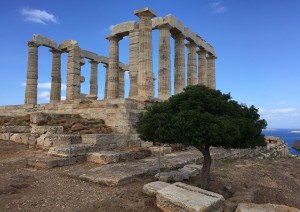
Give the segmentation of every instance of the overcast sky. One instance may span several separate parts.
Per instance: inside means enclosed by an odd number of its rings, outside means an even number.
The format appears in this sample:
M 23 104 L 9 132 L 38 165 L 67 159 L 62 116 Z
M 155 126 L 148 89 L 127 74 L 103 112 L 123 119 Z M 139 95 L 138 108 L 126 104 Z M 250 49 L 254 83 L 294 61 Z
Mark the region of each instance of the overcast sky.
M 218 58 L 216 62 L 216 76 L 217 88 L 225 93 L 230 93 L 235 100 L 248 105 L 254 105 L 260 109 L 261 116 L 267 120 L 269 128 L 300 128 L 300 52 L 300 0 L 222 0 L 125 0 L 95 1 L 89 0 L 83 1 L 75 0 L 71 1 L 53 0 L 2 0 L 0 4 L 0 22 L 1 28 L 0 37 L 0 62 L 0 105 L 8 105 L 23 104 L 24 100 L 28 51 L 27 42 L 32 39 L 32 34 L 39 34 L 55 40 L 58 44 L 64 40 L 77 40 L 81 48 L 108 57 L 108 42 L 105 38 L 110 32 L 111 26 L 127 21 L 138 20 L 133 11 L 146 7 L 151 7 L 160 18 L 171 13 L 192 30 L 214 46 Z M 39 47 L 39 76 L 38 103 L 49 102 L 52 55 L 46 47 Z M 158 67 L 158 33 L 156 29 L 153 33 L 153 70 L 156 76 Z M 120 43 L 120 60 L 125 63 L 129 62 L 128 54 L 129 50 L 128 38 L 124 38 Z M 87 79 L 82 85 L 82 93 L 89 93 L 89 83 L 90 65 L 87 60 L 82 69 L 82 74 Z M 103 65 L 99 64 L 99 99 L 103 98 L 105 69 Z M 67 54 L 62 54 L 62 75 L 63 87 L 62 96 L 65 97 L 66 67 Z M 128 75 L 126 75 L 126 93 L 128 93 Z M 171 40 L 172 58 L 174 51 L 173 39 Z

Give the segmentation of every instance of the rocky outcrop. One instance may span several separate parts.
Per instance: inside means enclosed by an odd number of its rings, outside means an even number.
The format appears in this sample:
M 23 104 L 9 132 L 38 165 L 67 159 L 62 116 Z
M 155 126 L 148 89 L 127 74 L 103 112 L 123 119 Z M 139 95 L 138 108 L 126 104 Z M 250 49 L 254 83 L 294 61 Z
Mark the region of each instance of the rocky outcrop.
M 292 147 L 293 149 L 300 150 L 300 140 L 296 140 L 298 141 L 295 141 Z

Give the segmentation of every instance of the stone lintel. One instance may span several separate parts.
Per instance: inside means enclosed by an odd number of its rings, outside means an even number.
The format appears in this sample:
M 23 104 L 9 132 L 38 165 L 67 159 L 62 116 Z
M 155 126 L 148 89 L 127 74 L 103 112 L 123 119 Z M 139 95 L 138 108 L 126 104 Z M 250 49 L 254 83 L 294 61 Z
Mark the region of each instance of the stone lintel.
M 144 16 L 156 17 L 157 16 L 155 12 L 151 9 L 147 7 L 139 10 L 135 10 L 134 13 L 134 14 L 139 17 Z
M 85 58 L 98 62 L 98 56 L 97 54 L 86 50 L 82 50 L 81 53 L 81 57 L 84 58 Z
M 109 59 L 108 58 L 104 56 L 98 55 L 98 57 L 97 61 L 98 61 L 103 64 L 107 65 L 109 61 Z
M 78 45 L 78 42 L 74 40 L 66 40 L 62 42 L 61 42 L 58 47 L 58 49 L 63 51 L 67 51 L 67 52 L 73 49 L 74 46 Z
M 110 35 L 105 38 L 110 41 L 110 40 L 114 40 L 114 39 L 118 41 L 122 40 L 123 38 L 123 36 L 119 35 Z
M 46 37 L 40 36 L 42 35 L 34 34 L 33 37 L 33 41 L 37 44 L 41 46 L 45 46 L 50 48 L 54 48 L 54 50 L 57 46 L 56 47 L 56 42 L 53 40 Z
M 113 26 L 111 30 L 111 35 L 118 35 L 124 37 L 124 36 L 128 36 L 130 31 L 135 30 L 133 29 L 138 29 L 138 23 L 135 21 L 130 21 L 126 22 L 116 25 Z
M 185 43 L 186 48 L 187 47 L 197 47 L 197 44 L 195 42 L 191 41 L 187 43 Z

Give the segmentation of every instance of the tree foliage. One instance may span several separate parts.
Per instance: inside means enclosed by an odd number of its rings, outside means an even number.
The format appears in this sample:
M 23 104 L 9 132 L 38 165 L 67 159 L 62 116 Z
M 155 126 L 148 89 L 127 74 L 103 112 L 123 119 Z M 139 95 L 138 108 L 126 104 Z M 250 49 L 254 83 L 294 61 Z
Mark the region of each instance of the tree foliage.
M 155 104 L 139 115 L 138 120 L 135 127 L 140 135 L 140 138 L 144 140 L 165 143 L 180 143 L 194 146 L 200 150 L 204 156 L 204 164 L 209 161 L 205 161 L 205 156 L 209 157 L 207 160 L 210 160 L 209 150 L 210 146 L 229 148 L 244 148 L 267 145 L 261 132 L 266 126 L 266 121 L 261 119 L 258 113 L 258 109 L 253 106 L 248 107 L 233 100 L 229 94 L 223 94 L 219 91 L 215 90 L 199 85 L 189 86 L 183 92 L 171 97 L 166 101 Z

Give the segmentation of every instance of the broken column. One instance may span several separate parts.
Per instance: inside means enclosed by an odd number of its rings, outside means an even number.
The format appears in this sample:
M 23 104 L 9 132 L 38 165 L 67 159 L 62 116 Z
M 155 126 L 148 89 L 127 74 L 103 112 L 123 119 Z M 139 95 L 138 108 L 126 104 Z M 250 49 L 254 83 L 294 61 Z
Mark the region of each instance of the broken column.
M 184 42 L 185 36 L 180 33 L 178 34 L 172 35 L 175 41 L 175 49 L 174 68 L 174 94 L 178 94 L 178 93 L 182 92 L 185 86 L 185 65 L 184 46 Z
M 52 52 L 53 57 L 52 60 L 52 68 L 51 79 L 52 77 L 51 84 L 50 103 L 55 103 L 60 102 L 61 98 L 61 53 L 63 52 L 57 49 L 51 49 L 50 52 Z
M 198 84 L 202 85 L 207 86 L 207 63 L 206 56 L 207 52 L 203 49 L 201 49 L 197 51 L 198 57 Z
M 108 77 L 108 64 L 104 64 L 105 72 L 105 88 L 104 95 L 104 99 L 107 99 L 107 91 Z
M 129 71 L 130 81 L 130 85 L 129 98 L 132 98 L 138 95 L 138 78 L 139 58 L 139 40 L 138 36 L 139 34 L 139 30 L 137 29 L 135 29 L 129 32 L 130 54 L 130 62 L 129 66 L 130 72 Z
M 138 99 L 142 100 L 153 99 L 153 91 L 154 87 L 153 79 L 152 48 L 152 23 L 151 18 L 157 16 L 152 10 L 148 8 L 143 8 L 145 9 L 138 10 L 134 12 L 140 19 L 139 28 L 139 57 L 138 80 Z
M 124 98 L 124 76 L 125 72 L 124 70 L 120 68 L 119 71 L 119 98 Z
M 207 86 L 212 89 L 216 89 L 215 72 L 215 61 L 216 57 L 212 55 L 209 55 L 207 58 Z
M 37 93 L 38 73 L 38 45 L 35 43 L 31 41 L 29 42 L 28 43 L 28 56 L 27 75 L 26 85 L 25 98 L 25 104 L 37 104 Z
M 119 96 L 119 40 L 123 39 L 122 38 L 122 37 L 115 35 L 114 36 L 110 36 L 106 38 L 110 41 L 109 58 L 109 63 L 107 79 L 108 79 L 107 90 L 107 98 L 118 98 Z
M 188 76 L 187 85 L 196 85 L 197 83 L 197 75 L 196 58 L 196 49 L 197 45 L 193 42 L 190 42 L 186 44 L 186 45 L 188 49 Z
M 160 30 L 160 34 L 159 39 L 160 37 L 159 50 L 159 63 L 158 92 L 158 98 L 162 100 L 167 100 L 171 95 L 171 83 L 170 56 L 170 29 L 172 28 L 169 24 L 165 24 L 158 27 Z
M 89 60 L 90 65 L 91 63 L 91 67 L 90 84 L 90 96 L 94 98 L 95 99 L 99 98 L 98 97 L 98 62 L 97 62 L 93 60 Z

